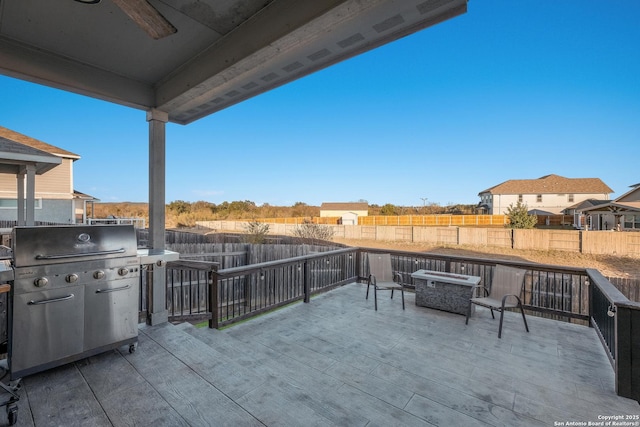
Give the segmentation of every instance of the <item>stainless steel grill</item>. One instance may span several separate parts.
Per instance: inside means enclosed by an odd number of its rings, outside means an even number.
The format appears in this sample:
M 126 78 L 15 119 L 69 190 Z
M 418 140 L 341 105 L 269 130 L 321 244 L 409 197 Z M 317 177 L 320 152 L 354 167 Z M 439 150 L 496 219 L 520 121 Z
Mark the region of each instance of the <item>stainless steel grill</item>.
M 9 366 L 12 380 L 128 344 L 133 352 L 137 338 L 139 279 L 140 271 L 134 226 L 113 225 L 90 226 L 15 227 L 12 234 L 14 278 L 9 319 Z

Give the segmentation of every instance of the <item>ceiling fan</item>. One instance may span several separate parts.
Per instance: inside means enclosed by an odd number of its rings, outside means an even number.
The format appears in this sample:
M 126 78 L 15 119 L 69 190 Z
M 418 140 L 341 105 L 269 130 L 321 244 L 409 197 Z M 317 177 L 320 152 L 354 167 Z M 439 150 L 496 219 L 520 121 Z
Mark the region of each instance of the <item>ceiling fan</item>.
M 125 14 L 151 37 L 157 40 L 168 36 L 177 32 L 176 28 L 155 8 L 146 0 L 111 0 L 116 6 L 122 10 Z M 102 0 L 74 0 L 86 4 L 97 4 Z

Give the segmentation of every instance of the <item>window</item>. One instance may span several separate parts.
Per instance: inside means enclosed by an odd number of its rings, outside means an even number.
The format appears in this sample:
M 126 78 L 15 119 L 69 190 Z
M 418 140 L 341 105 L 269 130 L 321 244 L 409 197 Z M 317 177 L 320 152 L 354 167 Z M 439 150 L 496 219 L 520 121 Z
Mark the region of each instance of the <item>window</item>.
M 0 198 L 0 209 L 17 209 L 17 199 L 10 199 Z M 42 200 L 40 199 L 35 199 L 34 202 L 35 209 L 41 209 L 42 207 Z M 26 199 L 25 201 L 25 208 L 26 206 Z
M 624 228 L 627 229 L 640 229 L 640 215 L 625 215 L 624 218 Z
M 569 194 L 567 195 L 568 201 L 569 203 L 573 203 L 574 201 L 574 196 L 573 194 Z
M 541 203 L 542 201 L 542 195 L 540 194 L 539 193 L 536 197 L 536 201 L 537 203 Z
M 518 202 L 521 203 L 523 202 L 523 196 L 524 195 L 520 194 L 518 196 Z

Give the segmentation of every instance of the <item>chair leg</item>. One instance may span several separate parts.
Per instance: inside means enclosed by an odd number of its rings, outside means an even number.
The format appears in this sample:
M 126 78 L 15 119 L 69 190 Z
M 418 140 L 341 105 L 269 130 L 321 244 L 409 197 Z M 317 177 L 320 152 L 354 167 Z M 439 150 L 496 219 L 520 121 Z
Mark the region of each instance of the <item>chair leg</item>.
M 374 286 L 374 303 L 375 309 L 377 312 L 377 288 L 378 287 Z
M 499 331 L 498 337 L 500 340 L 501 336 L 501 335 L 503 323 L 504 309 L 503 309 L 500 314 Z
M 492 317 L 492 319 L 495 319 L 494 313 L 493 309 L 490 309 Z
M 522 304 L 520 302 L 520 308 L 521 312 L 525 327 L 526 331 L 529 332 L 529 330 L 525 315 Z
M 395 290 L 391 289 L 391 299 L 393 299 L 393 295 L 394 291 Z
M 370 285 L 368 282 L 367 287 L 366 298 L 368 301 L 369 289 Z
M 402 302 L 403 310 L 405 310 L 404 292 L 402 288 L 401 291 Z

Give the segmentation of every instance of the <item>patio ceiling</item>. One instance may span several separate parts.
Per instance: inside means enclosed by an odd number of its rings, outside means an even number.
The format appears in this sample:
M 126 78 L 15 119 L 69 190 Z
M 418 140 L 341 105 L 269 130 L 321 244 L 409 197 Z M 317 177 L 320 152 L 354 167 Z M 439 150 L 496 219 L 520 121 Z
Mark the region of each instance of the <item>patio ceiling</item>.
M 0 73 L 33 82 L 145 110 L 158 110 L 167 113 L 170 122 L 186 124 L 249 98 L 376 47 L 466 12 L 467 0 L 320 0 L 308 1 L 286 0 L 103 0 L 95 4 L 85 4 L 77 0 L 0 0 Z

